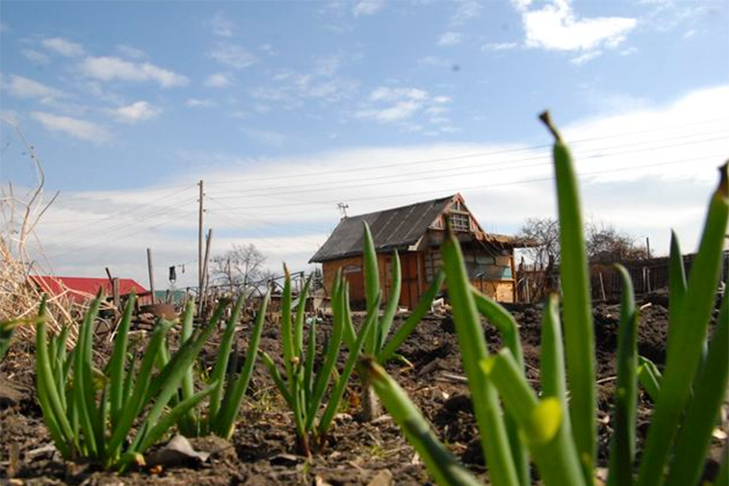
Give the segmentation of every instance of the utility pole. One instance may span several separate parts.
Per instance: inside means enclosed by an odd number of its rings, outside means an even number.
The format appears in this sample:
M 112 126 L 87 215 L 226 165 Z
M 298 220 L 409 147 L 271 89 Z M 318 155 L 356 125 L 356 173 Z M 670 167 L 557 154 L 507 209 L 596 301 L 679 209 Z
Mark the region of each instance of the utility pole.
M 154 306 L 155 302 L 155 292 L 153 272 L 153 267 L 152 252 L 151 248 L 147 248 L 147 260 L 148 266 L 149 278 L 151 297 L 151 302 Z
M 650 240 L 648 236 L 647 235 L 645 239 L 646 241 L 646 248 L 647 256 L 650 260 L 651 256 L 651 253 Z
M 203 224 L 204 202 L 204 194 L 203 179 L 198 182 L 199 188 L 199 210 L 198 233 L 198 289 L 200 302 L 202 302 L 203 295 L 202 295 L 204 283 L 203 266 Z
M 208 262 L 212 236 L 212 229 L 209 229 L 206 240 L 205 251 L 203 262 L 202 274 L 200 292 L 201 297 L 199 301 L 199 308 L 198 315 L 201 317 L 204 309 L 204 302 L 202 297 L 206 288 L 208 268 Z

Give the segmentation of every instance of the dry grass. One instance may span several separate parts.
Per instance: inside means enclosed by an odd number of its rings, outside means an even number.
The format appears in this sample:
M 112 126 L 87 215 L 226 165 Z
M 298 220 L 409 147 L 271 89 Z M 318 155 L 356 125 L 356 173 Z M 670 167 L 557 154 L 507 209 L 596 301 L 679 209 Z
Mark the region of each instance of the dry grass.
M 36 173 L 36 184 L 21 196 L 17 195 L 12 183 L 0 187 L 0 217 L 2 221 L 0 228 L 0 322 L 13 319 L 25 319 L 33 317 L 37 311 L 43 292 L 29 278 L 34 275 L 53 274 L 43 254 L 42 246 L 35 230 L 43 215 L 55 200 L 59 193 L 54 194 L 47 202 L 44 197 L 44 176 L 42 166 L 33 148 L 26 140 L 21 130 L 7 119 L 2 120 L 13 128 L 15 139 L 23 145 L 30 162 Z M 64 325 L 73 325 L 74 319 L 78 312 L 83 310 L 69 298 L 69 291 L 65 290 L 48 298 L 48 328 L 55 333 Z M 25 325 L 17 328 L 16 333 L 21 338 L 28 338 L 34 335 L 34 326 Z M 28 240 L 35 243 L 32 255 L 28 245 Z M 71 329 L 71 339 L 75 340 L 75 329 Z

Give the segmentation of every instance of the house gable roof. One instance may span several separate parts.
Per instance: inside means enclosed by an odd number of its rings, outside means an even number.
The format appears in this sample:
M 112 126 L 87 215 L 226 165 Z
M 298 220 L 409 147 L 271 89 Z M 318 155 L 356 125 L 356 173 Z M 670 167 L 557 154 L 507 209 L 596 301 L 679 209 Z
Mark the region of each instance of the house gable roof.
M 361 254 L 363 246 L 363 222 L 367 222 L 372 233 L 377 252 L 383 251 L 406 248 L 418 242 L 432 224 L 457 195 L 426 201 L 391 209 L 346 218 L 342 219 L 329 238 L 309 261 L 319 263 Z
M 38 276 L 32 275 L 29 278 L 44 291 L 52 295 L 59 295 L 67 292 L 72 295 L 72 298 L 77 301 L 82 301 L 93 298 L 101 288 L 107 296 L 112 294 L 111 282 L 106 278 L 63 277 L 55 276 Z M 133 291 L 138 295 L 148 291 L 133 279 L 119 278 L 119 291 L 121 295 L 129 294 Z

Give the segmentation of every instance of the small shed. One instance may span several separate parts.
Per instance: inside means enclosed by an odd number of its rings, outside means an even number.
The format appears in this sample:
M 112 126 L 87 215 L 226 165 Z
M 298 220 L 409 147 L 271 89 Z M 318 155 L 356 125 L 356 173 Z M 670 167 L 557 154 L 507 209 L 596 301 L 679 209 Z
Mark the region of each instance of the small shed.
M 323 283 L 326 291 L 330 293 L 336 272 L 341 268 L 343 275 L 349 283 L 351 299 L 356 302 L 364 300 L 363 253 L 363 222 L 367 222 L 371 230 L 377 252 L 383 298 L 388 299 L 391 286 L 391 260 L 395 249 L 399 253 L 401 262 L 402 282 L 400 305 L 412 309 L 429 287 L 442 263 L 440 249 L 446 237 L 446 215 L 461 244 L 471 282 L 485 294 L 501 302 L 515 302 L 516 290 L 514 259 L 514 248 L 521 246 L 518 241 L 509 236 L 485 232 L 467 207 L 461 194 L 451 196 L 361 215 L 343 218 L 328 239 L 308 262 L 322 264 Z

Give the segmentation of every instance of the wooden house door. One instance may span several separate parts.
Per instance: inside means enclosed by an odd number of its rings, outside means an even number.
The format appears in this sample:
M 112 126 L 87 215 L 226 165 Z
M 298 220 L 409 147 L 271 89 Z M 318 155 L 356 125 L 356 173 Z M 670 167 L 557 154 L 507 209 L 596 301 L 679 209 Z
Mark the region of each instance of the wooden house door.
M 365 301 L 364 278 L 362 264 L 350 264 L 342 267 L 342 276 L 349 284 L 349 288 L 350 300 L 359 306 Z
M 402 284 L 400 304 L 412 310 L 417 305 L 420 296 L 419 287 L 418 259 L 419 254 L 414 252 L 401 255 L 402 275 Z

